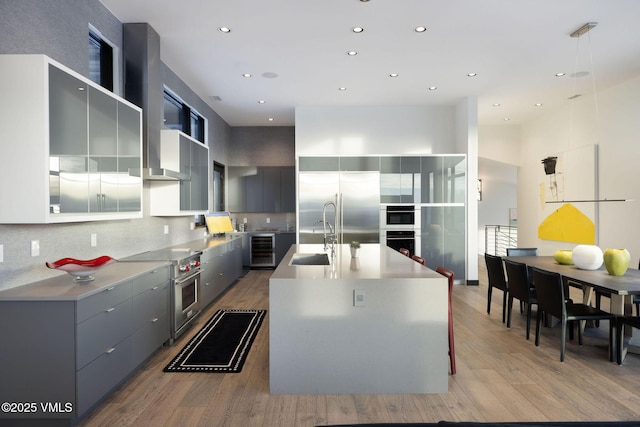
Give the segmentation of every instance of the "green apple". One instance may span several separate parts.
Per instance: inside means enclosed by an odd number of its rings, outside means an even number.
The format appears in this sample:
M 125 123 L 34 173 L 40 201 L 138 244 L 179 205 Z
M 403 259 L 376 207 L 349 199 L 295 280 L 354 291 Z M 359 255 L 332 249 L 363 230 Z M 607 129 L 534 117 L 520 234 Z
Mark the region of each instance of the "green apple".
M 566 265 L 570 265 L 573 264 L 572 257 L 572 250 L 559 250 L 554 253 L 554 260 L 560 264 Z
M 624 275 L 630 263 L 630 254 L 627 249 L 613 249 L 609 248 L 604 250 L 603 255 L 605 266 L 607 270 L 610 275 L 619 276 Z

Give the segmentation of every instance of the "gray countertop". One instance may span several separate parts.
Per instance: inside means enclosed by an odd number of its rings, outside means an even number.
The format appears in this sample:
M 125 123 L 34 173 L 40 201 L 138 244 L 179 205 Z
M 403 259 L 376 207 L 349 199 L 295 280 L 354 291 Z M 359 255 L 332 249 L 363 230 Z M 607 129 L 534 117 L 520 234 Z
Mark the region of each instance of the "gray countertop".
M 349 244 L 337 245 L 336 250 L 336 255 L 331 265 L 289 265 L 294 253 L 324 253 L 322 244 L 303 244 L 292 246 L 274 272 L 271 278 L 282 279 L 327 279 L 331 280 L 342 279 L 377 279 L 398 278 L 411 279 L 434 278 L 442 279 L 441 275 L 392 249 L 378 244 L 362 244 L 358 258 L 351 258 Z
M 55 300 L 64 301 L 76 301 L 88 297 L 120 282 L 133 279 L 155 269 L 169 264 L 165 262 L 116 262 L 97 271 L 94 276 L 95 280 L 84 283 L 75 283 L 71 275 L 65 273 L 58 276 L 38 281 L 6 290 L 0 292 L 0 301 L 35 300 L 51 301 Z

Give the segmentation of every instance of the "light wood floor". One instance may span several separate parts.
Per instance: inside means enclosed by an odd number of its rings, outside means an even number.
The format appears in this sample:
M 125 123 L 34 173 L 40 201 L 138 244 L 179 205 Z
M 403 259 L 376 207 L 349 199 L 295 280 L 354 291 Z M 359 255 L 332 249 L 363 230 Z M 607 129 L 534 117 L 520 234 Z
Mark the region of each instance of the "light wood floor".
M 320 395 L 280 396 L 269 394 L 268 359 L 268 315 L 261 327 L 241 374 L 165 373 L 161 370 L 172 359 L 191 336 L 220 308 L 245 308 L 268 309 L 268 280 L 272 270 L 252 270 L 204 312 L 196 325 L 173 346 L 160 349 L 147 363 L 83 421 L 82 426 L 266 426 L 309 426 L 344 423 L 387 422 L 483 421 L 608 420 L 640 420 L 640 355 L 629 354 L 622 366 L 608 362 L 606 343 L 594 336 L 586 337 L 584 346 L 578 346 L 576 341 L 568 342 L 566 362 L 559 362 L 559 328 L 544 328 L 540 347 L 534 345 L 534 329 L 530 342 L 524 336 L 525 317 L 515 308 L 511 330 L 501 322 L 501 292 L 494 292 L 491 314 L 486 313 L 487 292 L 486 277 L 481 261 L 480 286 L 455 286 L 453 300 L 457 374 L 449 377 L 449 392 L 445 394 L 419 395 Z M 605 324 L 598 332 L 609 331 Z

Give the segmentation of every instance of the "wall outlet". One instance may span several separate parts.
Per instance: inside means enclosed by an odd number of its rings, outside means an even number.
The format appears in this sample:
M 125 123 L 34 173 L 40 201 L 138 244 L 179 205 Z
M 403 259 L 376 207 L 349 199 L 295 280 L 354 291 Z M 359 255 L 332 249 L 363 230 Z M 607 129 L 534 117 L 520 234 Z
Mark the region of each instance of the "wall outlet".
M 193 222 L 190 223 L 190 228 L 191 230 L 195 230 L 195 223 Z
M 243 218 L 243 223 L 247 224 L 246 223 L 248 222 L 247 219 L 248 218 Z
M 270 217 L 267 217 L 266 219 L 266 223 L 269 224 L 270 222 Z
M 39 240 L 32 240 L 31 243 L 31 256 L 34 257 L 39 256 L 40 254 L 40 245 Z
M 165 236 L 167 234 L 169 234 L 169 225 L 164 225 L 164 232 Z
M 354 294 L 353 301 L 354 307 L 364 307 L 366 304 L 365 291 L 356 289 L 355 291 L 354 289 Z
M 96 233 L 92 233 L 90 239 L 90 243 L 91 247 L 96 247 L 97 245 L 97 235 Z

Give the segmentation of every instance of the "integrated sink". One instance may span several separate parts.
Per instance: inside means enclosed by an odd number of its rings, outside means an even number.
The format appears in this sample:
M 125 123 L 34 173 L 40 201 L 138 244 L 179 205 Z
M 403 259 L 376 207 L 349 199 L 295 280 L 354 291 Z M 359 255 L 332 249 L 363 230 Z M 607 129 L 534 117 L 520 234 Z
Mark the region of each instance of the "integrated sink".
M 289 264 L 290 266 L 301 265 L 330 265 L 329 257 L 327 253 L 294 253 L 294 254 Z

